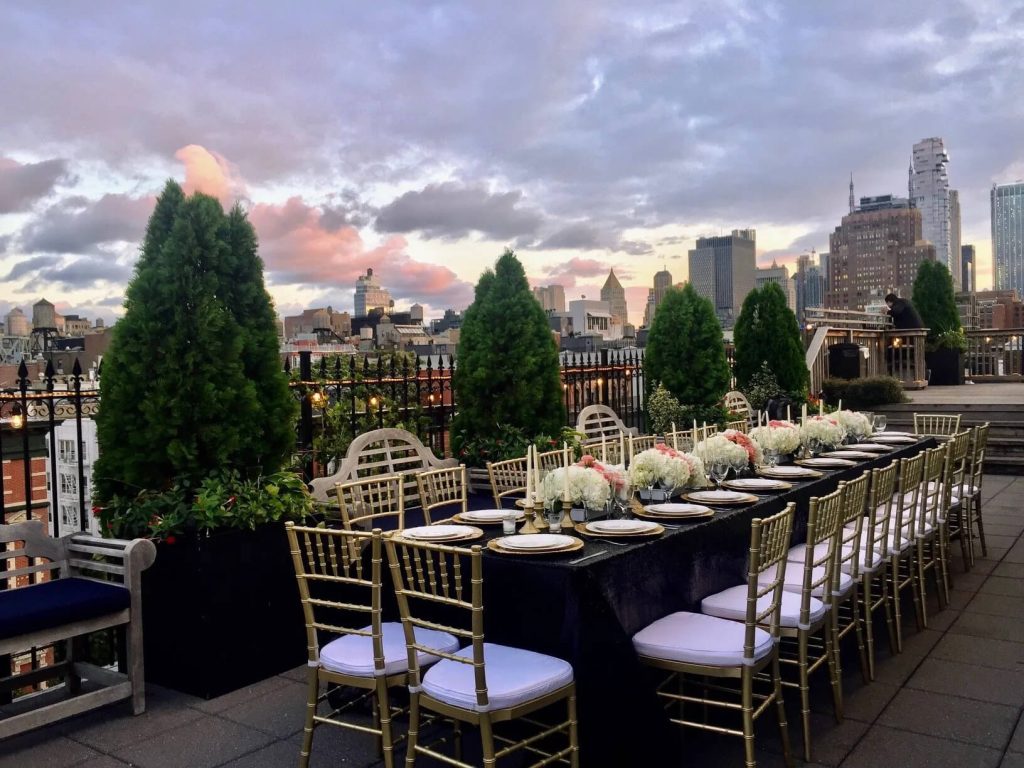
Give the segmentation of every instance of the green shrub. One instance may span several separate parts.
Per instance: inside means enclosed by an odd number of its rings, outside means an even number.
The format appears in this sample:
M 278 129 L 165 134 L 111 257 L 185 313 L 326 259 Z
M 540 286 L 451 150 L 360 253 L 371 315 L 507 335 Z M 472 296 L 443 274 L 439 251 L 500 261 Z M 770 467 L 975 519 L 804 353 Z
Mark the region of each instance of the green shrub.
M 756 377 L 768 368 L 780 388 L 768 397 L 789 392 L 795 397 L 801 397 L 807 390 L 809 378 L 804 349 L 795 315 L 787 306 L 785 294 L 777 284 L 769 283 L 750 292 L 745 299 L 734 329 L 735 349 L 734 367 L 738 388 L 746 393 Z
M 660 382 L 647 401 L 648 419 L 648 431 L 655 434 L 664 434 L 671 430 L 673 422 L 679 430 L 688 425 L 684 418 L 683 410 L 677 398 L 668 391 Z
M 867 409 L 882 405 L 901 403 L 907 401 L 901 382 L 897 378 L 886 376 L 857 379 L 828 378 L 823 383 L 823 393 L 826 404 L 834 407 L 842 400 L 844 408 L 855 409 Z
M 936 261 L 925 261 L 920 264 L 913 286 L 913 303 L 928 331 L 927 342 L 930 349 L 942 348 L 944 342 L 958 343 L 955 336 L 949 337 L 950 332 L 960 331 L 961 325 L 956 305 L 952 278 L 946 266 Z

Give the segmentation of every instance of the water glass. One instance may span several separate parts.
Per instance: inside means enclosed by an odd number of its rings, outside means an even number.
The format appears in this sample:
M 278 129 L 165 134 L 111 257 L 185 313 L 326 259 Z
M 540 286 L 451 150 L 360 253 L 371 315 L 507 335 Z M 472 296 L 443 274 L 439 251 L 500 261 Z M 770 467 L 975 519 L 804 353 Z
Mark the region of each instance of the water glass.
M 765 464 L 770 468 L 776 467 L 778 462 L 779 456 L 777 449 L 773 448 L 768 448 L 764 453 Z
M 877 414 L 872 417 L 872 425 L 875 432 L 881 433 L 886 430 L 887 422 L 887 417 L 884 415 Z
M 557 534 L 561 532 L 562 510 L 560 504 L 556 502 L 552 507 L 545 509 L 545 512 L 549 526 L 549 532 L 553 534 Z

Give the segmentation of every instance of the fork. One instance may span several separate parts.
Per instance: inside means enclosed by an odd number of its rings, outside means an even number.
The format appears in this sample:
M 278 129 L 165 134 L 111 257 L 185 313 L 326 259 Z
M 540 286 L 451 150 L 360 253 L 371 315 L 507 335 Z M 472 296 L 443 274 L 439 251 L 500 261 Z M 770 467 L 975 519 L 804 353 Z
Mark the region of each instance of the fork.
M 569 564 L 576 564 L 595 557 L 606 553 L 608 550 L 600 550 L 574 559 L 569 561 Z

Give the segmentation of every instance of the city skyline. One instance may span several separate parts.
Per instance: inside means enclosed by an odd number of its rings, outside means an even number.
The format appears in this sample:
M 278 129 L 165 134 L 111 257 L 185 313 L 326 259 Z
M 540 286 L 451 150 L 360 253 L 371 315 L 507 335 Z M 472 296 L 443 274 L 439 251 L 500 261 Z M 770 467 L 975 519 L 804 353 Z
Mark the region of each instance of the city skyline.
M 1024 80 L 1017 39 L 1024 29 L 1022 4 L 867 4 L 854 20 L 840 8 L 743 3 L 675 6 L 589 2 L 539 3 L 532 10 L 439 3 L 418 7 L 384 2 L 352 14 L 319 5 L 252 4 L 244 16 L 222 14 L 201 4 L 138 8 L 8 5 L 0 12 L 7 89 L 0 89 L 0 106 L 9 117 L 0 128 L 0 314 L 47 296 L 61 312 L 115 318 L 154 196 L 168 176 L 246 206 L 260 236 L 270 289 L 282 316 L 320 305 L 350 310 L 356 278 L 371 267 L 401 308 L 422 302 L 432 317 L 469 303 L 478 276 L 508 245 L 517 249 L 533 285 L 563 284 L 567 300 L 597 297 L 610 268 L 625 286 L 630 322 L 640 324 L 655 272 L 667 267 L 679 283 L 687 278 L 687 255 L 697 238 L 757 229 L 757 266 L 788 265 L 812 248 L 828 251 L 828 236 L 846 212 L 846 184 L 852 170 L 859 195 L 900 194 L 911 147 L 926 137 L 941 137 L 950 153 L 950 186 L 959 191 L 963 243 L 976 245 L 977 287 L 992 285 L 989 189 L 1024 177 L 1024 149 L 1015 129 L 1024 108 Z

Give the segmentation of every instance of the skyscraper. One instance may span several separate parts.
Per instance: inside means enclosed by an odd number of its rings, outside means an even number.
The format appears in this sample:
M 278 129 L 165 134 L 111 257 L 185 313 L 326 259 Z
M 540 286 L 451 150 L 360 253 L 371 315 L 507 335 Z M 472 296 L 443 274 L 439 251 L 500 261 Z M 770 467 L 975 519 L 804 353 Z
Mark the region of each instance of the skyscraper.
M 1016 289 L 1018 293 L 1024 295 L 1024 182 L 1018 182 L 993 186 L 991 192 L 991 224 L 994 273 L 994 286 L 996 290 Z
M 627 307 L 624 288 L 615 275 L 612 268 L 600 292 L 601 301 L 607 302 L 612 317 L 617 320 L 620 325 L 628 323 Z
M 921 238 L 933 243 L 937 260 L 948 267 L 953 278 L 955 287 L 960 283 L 959 250 L 955 259 L 951 247 L 951 225 L 948 169 L 949 157 L 942 138 L 932 137 L 923 140 L 914 145 L 911 177 L 912 205 L 921 212 Z
M 962 283 L 961 214 L 958 190 L 950 190 L 949 191 L 950 226 L 950 268 L 955 291 L 966 290 Z
M 697 239 L 695 249 L 689 250 L 689 280 L 699 294 L 711 300 L 721 325 L 726 328 L 732 327 L 745 297 L 754 289 L 755 273 L 756 232 L 752 229 L 741 230 L 733 230 L 730 236 L 705 237 Z
M 388 291 L 380 286 L 374 277 L 372 268 L 368 268 L 366 275 L 362 275 L 357 278 L 354 300 L 354 317 L 366 317 L 372 309 L 383 309 L 385 314 L 390 313 L 394 307 L 394 303 Z
M 973 293 L 977 290 L 976 286 L 975 275 L 976 254 L 975 245 L 961 245 L 961 263 L 962 267 L 961 288 L 963 292 Z
M 659 306 L 667 292 L 672 286 L 672 275 L 664 268 L 660 271 L 655 273 L 653 281 L 654 291 L 654 297 L 655 307 Z
M 547 286 L 540 286 L 533 288 L 533 293 L 540 303 L 542 307 L 546 312 L 551 311 L 558 313 L 566 313 L 566 307 L 565 294 L 563 285 L 554 284 Z
M 805 312 L 808 307 L 823 307 L 825 303 L 826 292 L 823 266 L 813 262 L 814 252 L 798 256 L 795 273 L 792 279 L 794 290 L 794 301 L 795 311 L 798 321 L 802 323 L 805 319 Z
M 755 287 L 760 288 L 769 283 L 775 283 L 780 287 L 786 298 L 787 307 L 795 312 L 795 295 L 794 286 L 790 278 L 788 267 L 784 265 L 779 266 L 774 259 L 771 267 L 756 269 L 755 278 Z
M 903 296 L 909 296 L 921 261 L 935 258 L 935 246 L 921 240 L 922 214 L 905 199 L 886 196 L 862 198 L 855 212 L 843 217 L 841 224 L 830 236 L 830 254 L 828 260 L 828 285 L 827 306 L 836 309 L 861 310 L 871 301 L 881 299 L 891 291 Z

